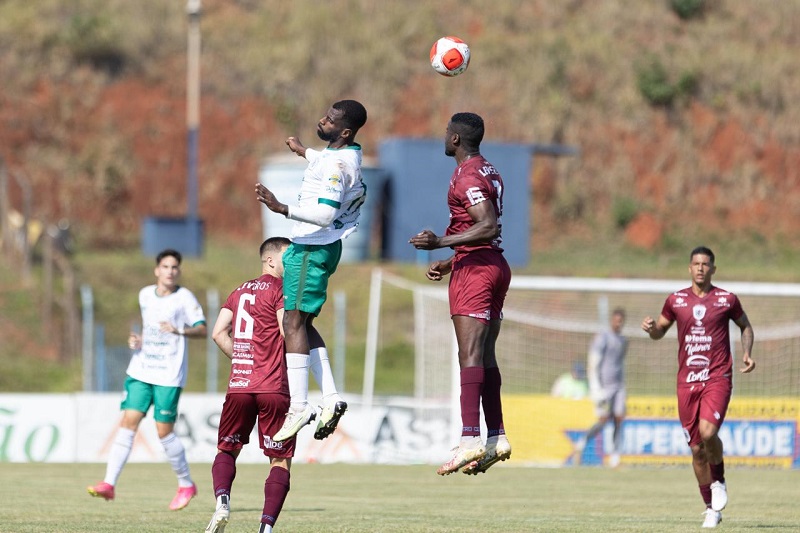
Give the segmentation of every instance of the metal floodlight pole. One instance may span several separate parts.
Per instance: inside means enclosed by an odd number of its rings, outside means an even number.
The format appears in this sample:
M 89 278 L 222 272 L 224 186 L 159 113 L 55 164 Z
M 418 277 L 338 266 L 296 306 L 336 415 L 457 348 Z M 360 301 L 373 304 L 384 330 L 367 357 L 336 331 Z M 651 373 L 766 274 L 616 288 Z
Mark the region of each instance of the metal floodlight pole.
M 200 28 L 201 0 L 187 0 L 186 9 L 188 20 L 187 65 L 187 109 L 188 159 L 187 218 L 195 221 L 198 217 L 198 186 L 197 169 L 199 126 L 200 122 L 199 112 L 200 92 L 200 55 L 201 43 Z

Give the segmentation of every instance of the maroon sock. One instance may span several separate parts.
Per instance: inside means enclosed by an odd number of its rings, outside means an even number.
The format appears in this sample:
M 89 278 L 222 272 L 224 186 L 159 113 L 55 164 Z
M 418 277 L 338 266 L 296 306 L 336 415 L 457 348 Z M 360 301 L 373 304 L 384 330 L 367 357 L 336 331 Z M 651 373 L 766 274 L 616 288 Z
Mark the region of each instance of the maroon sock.
M 499 368 L 493 367 L 491 368 L 486 368 L 482 396 L 482 402 L 487 429 L 487 436 L 490 437 L 505 434 L 503 420 L 501 397 L 500 393 L 502 380 Z
M 236 474 L 236 459 L 228 453 L 224 452 L 220 452 L 215 457 L 212 467 L 212 479 L 215 498 L 221 495 L 230 495 L 232 484 Z
M 718 481 L 723 483 L 725 482 L 724 475 L 724 460 L 717 465 L 709 464 L 712 478 L 713 481 Z
M 264 492 L 265 498 L 261 522 L 274 526 L 280 513 L 287 495 L 290 489 L 290 475 L 289 471 L 281 467 L 272 467 L 266 480 Z
M 712 500 L 711 493 L 710 484 L 703 485 L 699 485 L 699 489 L 703 500 L 706 506 L 706 507 L 710 508 L 711 504 L 711 498 Z
M 462 421 L 462 436 L 480 436 L 480 400 L 484 382 L 484 367 L 466 367 L 460 371 L 461 391 L 460 401 Z

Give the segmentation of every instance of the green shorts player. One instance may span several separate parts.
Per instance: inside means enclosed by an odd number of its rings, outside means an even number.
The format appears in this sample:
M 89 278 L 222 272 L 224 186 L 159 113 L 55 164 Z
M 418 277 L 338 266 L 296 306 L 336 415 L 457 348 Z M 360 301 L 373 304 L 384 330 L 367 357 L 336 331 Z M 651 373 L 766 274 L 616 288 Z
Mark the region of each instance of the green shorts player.
M 115 486 L 131 452 L 136 431 L 151 405 L 154 406 L 154 417 L 158 434 L 168 459 L 178 479 L 178 490 L 169 507 L 173 510 L 183 509 L 198 492 L 191 478 L 183 445 L 173 431 L 178 412 L 178 404 L 186 379 L 188 366 L 186 337 L 205 337 L 207 330 L 203 311 L 194 295 L 187 289 L 178 285 L 182 255 L 175 250 L 167 249 L 157 255 L 155 268 L 156 284 L 145 287 L 138 293 L 142 319 L 142 332 L 129 334 L 129 347 L 134 351 L 128 369 L 121 406 L 123 417 L 109 453 L 106 473 L 104 481 L 87 488 L 90 495 L 110 500 L 115 499 Z
M 316 417 L 316 410 L 307 403 L 309 366 L 322 392 L 323 404 L 314 438 L 324 439 L 334 431 L 347 406 L 336 390 L 324 341 L 313 326 L 313 318 L 318 316 L 326 299 L 328 280 L 337 268 L 341 255 L 341 241 L 357 229 L 361 206 L 367 197 L 361 173 L 362 149 L 355 139 L 356 133 L 366 123 L 367 114 L 363 105 L 353 100 L 343 100 L 333 104 L 316 126 L 319 139 L 329 142 L 327 148 L 321 151 L 307 148 L 295 137 L 289 137 L 286 142 L 293 152 L 308 160 L 296 206 L 289 206 L 278 201 L 272 192 L 260 183 L 256 185 L 257 199 L 272 211 L 295 221 L 291 235 L 292 244 L 284 255 L 284 280 L 285 312 L 283 321 L 287 355 L 287 364 L 291 398 L 291 406 L 283 427 L 273 438 L 276 442 L 288 439 Z

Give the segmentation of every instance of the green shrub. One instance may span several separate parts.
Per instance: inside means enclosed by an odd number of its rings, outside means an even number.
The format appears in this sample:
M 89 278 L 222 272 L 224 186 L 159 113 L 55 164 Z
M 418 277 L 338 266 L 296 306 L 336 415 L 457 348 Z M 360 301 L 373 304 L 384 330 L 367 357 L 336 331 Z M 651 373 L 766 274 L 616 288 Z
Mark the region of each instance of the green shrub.
M 658 59 L 653 59 L 645 65 L 639 68 L 637 74 L 637 83 L 639 91 L 645 98 L 649 102 L 653 105 L 660 106 L 667 106 L 671 105 L 676 95 L 676 87 L 670 83 L 666 69 Z
M 75 61 L 79 63 L 87 63 L 99 70 L 104 70 L 112 74 L 120 73 L 126 62 L 126 55 L 124 51 L 118 44 L 120 40 L 118 35 L 109 18 L 98 15 L 92 15 L 86 16 L 76 15 L 71 18 L 66 30 L 65 42 Z
M 614 198 L 612 208 L 612 215 L 616 227 L 625 229 L 639 213 L 639 205 L 636 199 L 627 196 Z
M 638 88 L 643 97 L 652 105 L 669 107 L 679 99 L 687 99 L 697 93 L 699 86 L 699 80 L 697 74 L 691 71 L 683 71 L 676 83 L 672 83 L 671 78 L 666 68 L 658 58 L 652 58 L 644 64 L 638 67 L 636 75 Z
M 670 0 L 670 6 L 673 12 L 679 16 L 682 20 L 687 20 L 699 17 L 704 13 L 705 7 L 705 0 Z

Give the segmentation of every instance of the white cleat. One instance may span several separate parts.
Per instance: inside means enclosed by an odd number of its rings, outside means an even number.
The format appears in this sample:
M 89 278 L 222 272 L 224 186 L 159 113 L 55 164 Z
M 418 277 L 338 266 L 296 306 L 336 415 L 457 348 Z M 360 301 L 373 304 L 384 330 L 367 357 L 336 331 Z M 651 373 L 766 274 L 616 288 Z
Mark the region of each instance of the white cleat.
M 463 474 L 474 475 L 486 472 L 490 467 L 499 462 L 507 460 L 511 455 L 511 446 L 506 436 L 502 435 L 495 438 L 487 439 L 485 455 L 481 459 L 472 461 L 465 466 L 462 470 Z
M 725 482 L 715 481 L 710 486 L 712 496 L 711 507 L 714 511 L 722 511 L 726 506 L 728 501 L 727 488 Z
M 227 496 L 222 496 L 222 502 L 217 507 L 208 525 L 205 530 L 206 533 L 223 533 L 229 521 L 230 515 L 230 511 Z
M 348 406 L 346 402 L 337 399 L 337 401 L 329 402 L 322 408 L 316 430 L 313 437 L 318 440 L 323 440 L 334 432 L 342 416 L 347 410 Z
M 720 511 L 715 511 L 711 508 L 707 508 L 704 512 L 705 518 L 701 528 L 715 528 L 721 523 L 722 519 L 722 515 Z
M 448 475 L 473 462 L 479 461 L 486 455 L 486 450 L 480 437 L 476 436 L 461 442 L 451 450 L 453 453 L 452 458 L 437 469 L 437 474 L 442 475 Z
M 296 435 L 302 428 L 316 418 L 316 410 L 309 404 L 307 404 L 303 410 L 297 411 L 291 409 L 287 414 L 283 425 L 279 431 L 272 437 L 272 441 L 279 442 L 284 441 L 289 439 Z

